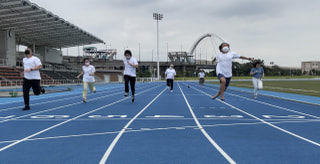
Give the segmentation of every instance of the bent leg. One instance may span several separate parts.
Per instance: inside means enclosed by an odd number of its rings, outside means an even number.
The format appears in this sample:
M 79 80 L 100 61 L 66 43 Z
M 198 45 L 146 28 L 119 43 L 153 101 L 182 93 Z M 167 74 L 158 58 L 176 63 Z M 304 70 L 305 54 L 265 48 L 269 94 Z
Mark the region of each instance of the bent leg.
M 95 85 L 94 87 L 94 82 L 89 82 L 88 84 L 90 91 L 91 92 L 95 92 L 96 90 Z
M 40 82 L 40 80 L 31 80 L 31 83 L 34 95 L 40 95 L 41 91 Z

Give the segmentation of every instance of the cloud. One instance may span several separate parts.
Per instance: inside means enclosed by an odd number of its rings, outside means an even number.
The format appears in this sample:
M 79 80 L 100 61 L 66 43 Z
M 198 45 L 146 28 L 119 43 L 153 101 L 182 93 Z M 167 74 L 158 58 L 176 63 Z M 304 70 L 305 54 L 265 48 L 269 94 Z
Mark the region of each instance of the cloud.
M 112 44 L 107 48 L 114 48 L 118 49 L 119 56 L 122 56 L 122 52 L 125 47 L 129 47 L 135 55 L 139 52 L 139 44 L 140 46 L 141 60 L 152 60 L 152 50 L 156 51 L 156 21 L 153 20 L 152 13 L 157 12 L 162 13 L 165 17 L 159 22 L 160 54 L 160 60 L 166 60 L 167 47 L 169 51 L 189 51 L 194 42 L 202 35 L 206 33 L 213 33 L 217 34 L 229 42 L 232 46 L 232 50 L 246 56 L 253 56 L 264 59 L 268 62 L 272 60 L 277 64 L 286 66 L 293 65 L 300 65 L 300 62 L 306 60 L 320 60 L 319 55 L 315 49 L 319 41 L 320 35 L 319 31 L 320 25 L 319 19 L 320 15 L 320 1 L 316 0 L 303 1 L 279 0 L 258 1 L 254 0 L 227 0 L 223 1 L 209 0 L 97 0 L 86 1 L 76 0 L 61 1 L 63 0 L 50 1 L 32 0 L 35 3 L 100 38 L 104 40 L 107 44 Z M 199 45 L 199 49 L 201 48 L 202 53 L 206 52 L 211 55 L 213 50 L 212 40 L 209 38 L 202 41 Z M 98 49 L 104 49 L 105 45 L 97 44 Z M 74 52 L 69 49 L 69 53 Z M 197 51 L 199 56 L 200 50 Z M 74 54 L 78 54 L 77 50 Z

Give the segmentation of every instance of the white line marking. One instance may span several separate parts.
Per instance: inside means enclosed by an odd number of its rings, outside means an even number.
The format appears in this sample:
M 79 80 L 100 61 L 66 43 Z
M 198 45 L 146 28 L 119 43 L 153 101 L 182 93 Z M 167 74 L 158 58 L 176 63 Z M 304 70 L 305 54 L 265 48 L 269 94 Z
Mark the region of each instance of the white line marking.
M 185 101 L 189 109 L 189 110 L 193 117 L 198 127 L 204 135 L 209 141 L 223 156 L 229 163 L 233 164 L 237 163 L 217 144 L 203 128 L 203 127 L 198 120 L 196 116 L 191 108 L 189 103 L 182 90 L 180 86 L 179 81 L 178 84 L 180 91 L 181 91 Z
M 228 116 L 220 115 L 222 116 L 210 115 L 204 115 L 205 118 L 243 118 L 243 116 L 239 115 L 232 115 Z
M 7 119 L 15 117 L 15 115 L 11 115 L 4 117 L 0 117 L 0 119 Z
M 100 164 L 105 164 L 105 163 L 107 160 L 111 152 L 115 146 L 118 141 L 125 131 L 137 117 L 149 107 L 163 92 L 167 90 L 166 88 L 161 92 L 148 104 L 137 114 L 128 122 L 118 134 L 109 146 L 99 163 Z
M 32 119 L 66 119 L 70 117 L 69 115 L 35 115 L 30 117 Z
M 226 105 L 243 113 L 264 123 L 272 127 L 288 134 L 293 136 L 310 143 L 316 145 L 316 146 L 320 146 L 320 144 L 318 143 L 303 137 L 291 132 L 270 123 L 253 115 L 242 110 L 232 105 L 218 99 L 215 99 L 218 101 Z M 192 88 L 196 90 L 197 90 L 210 97 L 212 97 L 211 95 L 207 93 L 197 89 L 193 87 Z M 236 97 L 240 97 L 242 96 L 238 96 Z M 234 95 L 233 93 L 232 95 Z M 266 104 L 268 104 L 267 102 Z M 274 106 L 276 106 L 275 104 Z
M 273 118 L 277 118 L 292 119 L 304 119 L 305 117 L 306 116 L 294 115 L 281 116 L 275 115 L 261 115 L 264 117 L 269 119 Z
M 97 111 L 107 107 L 115 104 L 125 100 L 129 98 L 124 98 L 122 99 L 121 99 L 112 103 L 106 105 L 91 111 L 77 116 L 68 120 L 64 121 L 60 123 L 45 129 L 33 134 L 26 137 L 20 140 L 18 140 L 15 142 L 4 147 L 0 149 L 0 152 L 5 150 L 13 146 L 29 139 L 40 134 L 50 130 L 59 126 L 67 123 L 71 121 L 76 120 L 76 119 L 84 116 Z
M 34 138 L 26 140 L 27 141 L 45 140 L 54 139 L 66 138 L 79 137 L 89 136 L 100 135 L 115 134 L 121 132 L 119 131 L 115 131 L 111 132 L 103 132 L 97 133 L 81 134 L 77 134 L 62 136 L 57 136 L 38 138 Z M 259 121 L 259 122 L 239 123 L 222 124 L 202 125 L 204 127 L 212 127 L 231 126 L 241 126 L 256 125 L 263 124 L 263 123 Z M 270 122 L 274 124 L 291 123 L 304 123 L 315 122 L 319 122 L 320 120 L 316 119 L 308 120 L 305 119 L 301 120 L 297 120 L 291 121 L 291 120 L 272 122 Z M 198 130 L 200 129 L 196 126 L 182 126 L 180 127 L 176 127 L 156 128 L 150 128 L 149 131 L 152 130 L 152 131 L 163 130 L 171 130 L 173 129 L 180 130 L 188 128 L 192 128 L 196 130 Z M 144 130 L 138 129 L 140 130 L 132 130 L 132 128 L 127 128 L 125 132 L 126 133 L 138 132 L 142 132 Z M 0 144 L 16 142 L 18 140 L 8 140 L 6 141 L 0 141 Z
M 77 119 L 84 116 L 97 111 L 102 109 L 113 105 L 123 101 L 129 99 L 128 96 L 127 98 L 123 98 L 119 100 L 103 106 L 95 109 L 91 111 L 85 113 L 77 116 L 68 120 L 62 122 L 58 124 L 57 124 L 45 129 L 33 134 L 26 137 L 13 143 L 1 148 L 0 151 L 0 152 L 5 150 L 11 147 L 29 139 L 40 134 L 50 130 L 59 126 L 65 124 L 69 122 Z M 154 87 L 143 91 L 138 94 L 137 95 L 141 94 L 145 92 L 153 89 L 158 87 Z M 78 103 L 73 103 L 76 104 Z M 36 112 L 39 113 L 41 112 Z M 18 118 L 13 118 L 16 119 Z
M 184 118 L 184 116 L 174 115 L 156 115 L 152 116 L 146 116 L 146 118 Z
M 107 116 L 99 115 L 92 115 L 88 116 L 88 118 L 95 119 L 99 119 L 114 118 L 125 118 L 128 116 L 126 115 L 105 115 Z
M 56 110 L 61 108 L 68 107 L 79 104 L 80 104 L 84 103 L 81 101 L 76 102 L 71 104 L 67 104 L 62 106 L 55 107 L 50 109 L 44 110 L 38 112 L 32 113 L 25 115 L 24 115 L 17 117 L 4 120 L 1 120 L 0 123 L 3 123 L 9 121 L 15 120 L 26 117 L 31 116 L 37 114 L 43 113 Z M 91 99 L 88 101 L 87 102 L 96 100 L 103 99 L 107 97 L 109 97 L 121 94 L 123 93 L 116 92 L 118 93 L 114 93 L 110 95 L 105 96 L 101 96 L 96 98 Z M 138 95 L 142 94 L 142 93 L 146 92 L 155 88 L 157 88 L 160 86 L 155 86 L 157 87 L 153 87 L 149 89 L 143 91 L 137 94 Z M 41 103 L 39 104 L 44 104 L 42 103 Z
M 283 107 L 276 105 L 260 101 L 252 99 L 250 99 L 246 97 L 241 96 L 230 93 L 227 93 L 227 94 L 237 97 L 247 100 L 251 101 L 265 105 L 273 107 L 287 111 L 288 111 L 299 114 L 315 118 L 320 119 L 320 117 L 305 113 L 297 111 Z

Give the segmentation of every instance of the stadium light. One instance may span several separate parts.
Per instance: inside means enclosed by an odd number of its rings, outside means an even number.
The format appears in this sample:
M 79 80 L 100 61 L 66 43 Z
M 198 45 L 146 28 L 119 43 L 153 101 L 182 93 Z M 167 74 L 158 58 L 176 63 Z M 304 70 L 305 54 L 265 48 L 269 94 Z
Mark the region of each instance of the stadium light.
M 160 75 L 159 60 L 159 35 L 158 24 L 159 20 L 162 20 L 163 16 L 163 14 L 155 13 L 153 13 L 153 20 L 154 18 L 157 22 L 157 77 L 159 81 L 160 79 Z

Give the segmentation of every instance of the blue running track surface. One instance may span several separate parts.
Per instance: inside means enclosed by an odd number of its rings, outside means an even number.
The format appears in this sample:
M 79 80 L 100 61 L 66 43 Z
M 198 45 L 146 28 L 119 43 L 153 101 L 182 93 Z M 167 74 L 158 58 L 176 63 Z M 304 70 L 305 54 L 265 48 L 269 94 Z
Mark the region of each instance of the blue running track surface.
M 52 164 L 83 164 L 105 163 L 112 164 L 183 164 L 190 163 L 195 164 L 218 163 L 260 164 L 291 163 L 319 163 L 320 159 L 320 97 L 300 97 L 304 99 L 299 102 L 299 95 L 293 95 L 274 92 L 261 91 L 257 99 L 254 99 L 252 91 L 234 87 L 229 87 L 225 94 L 225 102 L 218 99 L 212 100 L 212 96 L 218 91 L 219 86 L 212 84 L 205 84 L 202 89 L 196 82 L 188 82 L 180 81 L 174 83 L 173 93 L 167 88 L 165 82 L 136 83 L 136 89 L 135 102 L 131 103 L 131 96 L 124 97 L 124 84 L 97 84 L 97 93 L 88 93 L 87 103 L 82 103 L 82 86 L 74 86 L 72 91 L 45 94 L 37 96 L 31 96 L 30 101 L 31 111 L 21 111 L 24 105 L 22 97 L 0 99 L 0 164 Z

